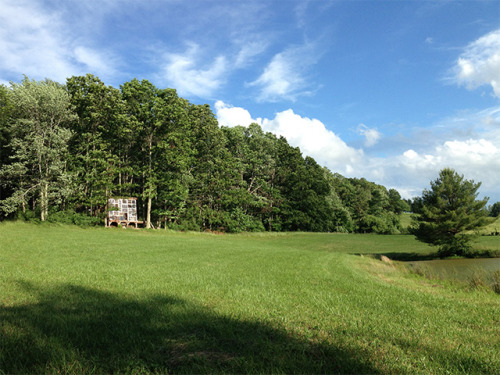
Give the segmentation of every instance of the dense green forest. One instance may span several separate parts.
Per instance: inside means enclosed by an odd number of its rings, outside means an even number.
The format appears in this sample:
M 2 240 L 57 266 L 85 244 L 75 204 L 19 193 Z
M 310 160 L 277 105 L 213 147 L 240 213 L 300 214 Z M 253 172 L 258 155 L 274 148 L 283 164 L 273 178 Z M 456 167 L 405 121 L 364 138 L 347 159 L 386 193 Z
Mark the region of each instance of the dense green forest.
M 67 220 L 102 224 L 108 210 L 107 201 L 109 197 L 137 197 L 140 216 L 148 227 L 235 232 L 246 231 L 294 231 L 399 233 L 400 229 L 398 214 L 410 208 L 397 191 L 362 179 L 346 178 L 321 166 L 311 157 L 304 157 L 299 148 L 290 146 L 285 138 L 264 132 L 258 124 L 232 128 L 220 127 L 209 105 L 196 105 L 178 96 L 175 89 L 159 89 L 146 80 L 133 79 L 117 88 L 105 85 L 97 76 L 89 75 L 70 77 L 64 85 L 50 80 L 38 81 L 25 78 L 22 82 L 0 87 L 0 219 L 16 217 L 50 221 Z

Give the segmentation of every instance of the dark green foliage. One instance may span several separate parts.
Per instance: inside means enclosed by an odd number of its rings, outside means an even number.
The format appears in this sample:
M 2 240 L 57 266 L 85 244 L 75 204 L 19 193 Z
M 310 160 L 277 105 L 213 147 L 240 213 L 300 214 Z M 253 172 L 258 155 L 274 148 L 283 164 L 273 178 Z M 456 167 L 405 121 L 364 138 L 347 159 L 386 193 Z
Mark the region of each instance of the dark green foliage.
M 82 213 L 78 213 L 72 210 L 66 210 L 64 211 L 56 211 L 51 213 L 47 221 L 51 223 L 67 224 L 72 225 L 76 225 L 84 227 L 91 226 L 97 226 L 102 224 L 101 218 L 87 215 Z
M 14 85 L 9 89 L 0 85 L 0 129 L 2 173 L 9 176 L 9 183 L 0 188 L 0 201 L 4 204 L 1 214 L 14 216 L 18 210 L 29 220 L 31 209 L 44 219 L 52 217 L 50 221 L 84 225 L 87 217 L 89 226 L 105 219 L 108 210 L 107 202 L 110 197 L 137 197 L 139 217 L 147 227 L 230 232 L 275 231 L 359 232 L 374 233 L 400 233 L 398 213 L 408 208 L 398 192 L 362 179 L 348 179 L 319 166 L 313 158 L 303 156 L 300 150 L 289 145 L 285 138 L 264 132 L 257 123 L 247 127 L 221 128 L 209 105 L 195 105 L 179 97 L 175 89 L 159 89 L 148 81 L 134 79 L 123 84 L 120 90 L 106 85 L 97 77 L 89 74 L 69 78 L 65 87 L 50 81 L 38 82 L 25 80 L 22 84 L 32 87 L 49 86 L 67 103 L 58 109 L 60 116 L 67 116 L 57 126 L 58 143 L 53 155 L 54 174 L 44 198 L 43 210 L 39 185 L 49 178 L 34 180 L 29 172 L 35 168 L 36 156 L 25 152 L 30 144 L 19 125 L 25 110 L 12 106 L 14 94 L 22 85 Z
M 323 169 L 310 157 L 303 158 L 299 149 L 290 147 L 284 138 L 280 138 L 278 142 L 278 153 L 276 173 L 276 179 L 283 202 L 280 207 L 279 217 L 282 223 L 282 230 L 329 231 L 333 229 L 329 219 L 333 214 L 333 209 L 329 206 L 326 198 L 330 193 L 330 187 L 324 175 Z
M 277 218 L 278 208 L 282 199 L 279 191 L 276 187 L 276 167 L 277 157 L 276 152 L 277 138 L 271 133 L 265 134 L 258 124 L 252 124 L 247 128 L 239 126 L 232 128 L 222 128 L 226 139 L 226 146 L 233 158 L 232 165 L 237 174 L 237 183 L 230 192 L 232 198 L 228 207 L 234 220 L 238 216 L 237 223 L 245 223 L 247 216 L 254 217 L 254 222 L 258 222 L 256 229 L 261 230 L 265 227 L 269 230 L 279 230 L 279 218 Z
M 388 197 L 390 210 L 391 211 L 397 214 L 402 214 L 400 213 L 404 212 L 410 211 L 410 206 L 406 201 L 402 199 L 398 191 L 394 189 L 389 189 L 388 193 Z
M 107 202 L 107 198 L 115 192 L 115 182 L 120 172 L 120 157 L 116 135 L 123 125 L 124 109 L 119 90 L 105 86 L 103 82 L 91 74 L 85 76 L 73 77 L 67 80 L 67 88 L 74 109 L 79 119 L 72 124 L 73 136 L 70 141 L 70 161 L 72 169 L 77 175 L 77 190 L 74 199 L 94 216 L 103 216 Z
M 498 217 L 500 214 L 500 202 L 496 202 L 490 207 L 489 212 L 490 210 L 489 215 L 491 217 Z
M 126 83 L 121 87 L 123 98 L 126 102 L 128 115 L 131 117 L 132 125 L 132 131 L 136 140 L 136 147 L 132 156 L 134 171 L 138 174 L 142 187 L 141 198 L 146 202 L 144 215 L 146 229 L 151 227 L 152 200 L 157 196 L 158 179 L 157 176 L 158 163 L 162 162 L 160 156 L 162 149 L 160 145 L 162 138 L 166 130 L 166 121 L 164 121 L 164 103 L 160 95 L 160 91 L 148 81 L 144 80 L 140 82 L 135 78 L 131 81 Z
M 456 171 L 446 168 L 441 171 L 438 178 L 431 182 L 431 190 L 424 190 L 422 198 L 422 207 L 419 214 L 413 217 L 414 225 L 411 230 L 418 240 L 439 247 L 439 252 L 442 257 L 457 255 L 468 255 L 471 249 L 470 243 L 473 235 L 464 232 L 473 230 L 485 224 L 487 212 L 484 208 L 488 199 L 476 200 L 478 194 L 477 191 L 481 184 L 473 181 L 465 180 L 463 175 L 459 175 Z
M 416 214 L 418 214 L 422 212 L 423 208 L 423 201 L 422 197 L 415 197 L 408 203 L 410 206 L 410 211 Z

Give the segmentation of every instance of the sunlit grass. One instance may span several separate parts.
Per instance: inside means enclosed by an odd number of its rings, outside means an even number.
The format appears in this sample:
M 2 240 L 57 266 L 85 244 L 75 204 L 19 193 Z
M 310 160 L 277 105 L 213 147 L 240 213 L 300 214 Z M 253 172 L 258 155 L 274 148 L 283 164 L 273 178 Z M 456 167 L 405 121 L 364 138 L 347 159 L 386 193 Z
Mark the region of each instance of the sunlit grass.
M 401 227 L 406 229 L 407 228 L 411 226 L 412 222 L 412 216 L 413 214 L 404 212 L 406 213 L 401 213 L 399 216 Z
M 445 282 L 432 282 L 375 259 L 353 255 L 363 253 L 427 253 L 434 250 L 408 236 L 386 236 L 295 233 L 223 235 L 116 229 L 85 229 L 62 226 L 37 226 L 20 223 L 5 223 L 0 226 L 0 292 L 2 349 L 0 353 L 0 370 L 4 373 L 110 373 L 118 372 L 145 373 L 422 373 L 494 373 L 500 366 L 499 297 L 492 292 L 455 287 Z
M 500 216 L 495 218 L 490 218 L 491 222 L 486 225 L 478 230 L 479 233 L 485 235 L 490 235 L 499 233 L 500 235 Z

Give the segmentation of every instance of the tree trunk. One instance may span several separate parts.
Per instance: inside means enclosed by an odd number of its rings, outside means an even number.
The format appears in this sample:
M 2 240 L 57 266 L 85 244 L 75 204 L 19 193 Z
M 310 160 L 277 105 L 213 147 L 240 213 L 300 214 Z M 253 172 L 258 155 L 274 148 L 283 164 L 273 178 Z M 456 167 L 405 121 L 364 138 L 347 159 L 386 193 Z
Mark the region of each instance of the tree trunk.
M 41 221 L 45 221 L 47 219 L 48 215 L 48 183 L 43 183 L 42 188 L 40 195 Z
M 151 228 L 151 213 L 152 199 L 149 195 L 147 203 L 146 223 L 146 228 Z
M 152 135 L 151 135 L 148 141 L 148 179 L 147 183 L 148 187 L 147 195 L 148 195 L 146 218 L 146 228 L 151 228 L 151 218 L 152 196 L 152 190 L 151 186 L 152 172 Z

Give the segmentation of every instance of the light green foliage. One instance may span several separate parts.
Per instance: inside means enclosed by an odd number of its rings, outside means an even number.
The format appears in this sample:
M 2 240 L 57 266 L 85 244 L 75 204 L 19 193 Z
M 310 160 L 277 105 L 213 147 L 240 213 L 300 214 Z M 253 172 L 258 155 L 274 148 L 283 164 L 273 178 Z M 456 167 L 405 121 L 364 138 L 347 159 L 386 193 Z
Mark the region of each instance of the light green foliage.
M 7 87 L 3 85 L 0 85 L 0 168 L 5 165 L 9 163 L 9 158 L 13 151 L 10 148 L 10 136 L 8 126 L 8 122 L 10 118 L 11 107 L 12 108 L 9 98 L 9 91 Z M 8 186 L 0 181 L 0 201 L 8 197 L 11 193 Z M 4 214 L 0 209 L 0 219 Z
M 21 84 L 12 84 L 10 90 L 9 97 L 12 107 L 8 132 L 10 140 L 9 146 L 12 151 L 9 163 L 3 166 L 0 172 L 4 182 L 9 184 L 13 194 L 1 202 L 1 209 L 8 214 L 21 206 L 24 210 L 28 200 L 35 197 L 39 206 L 41 221 L 47 218 L 51 201 L 58 205 L 71 194 L 71 176 L 66 169 L 67 145 L 72 133 L 68 126 L 76 118 L 70 106 L 69 97 L 64 87 L 57 83 L 49 80 L 37 82 L 25 77 Z
M 463 175 L 459 175 L 456 171 L 446 168 L 441 171 L 438 178 L 431 182 L 431 190 L 425 190 L 422 197 L 423 206 L 419 214 L 414 216 L 414 227 L 410 230 L 419 240 L 439 247 L 439 251 L 442 256 L 461 255 L 467 255 L 471 248 L 470 244 L 473 234 L 467 232 L 487 224 L 487 212 L 484 208 L 488 199 L 477 200 L 478 190 L 481 184 L 473 181 L 465 180 Z
M 342 204 L 349 211 L 349 218 L 345 225 L 352 227 L 355 232 L 387 234 L 396 234 L 400 232 L 401 228 L 398 214 L 405 205 L 396 191 L 389 191 L 384 187 L 368 181 L 363 178 L 359 179 L 353 178 L 349 179 L 335 173 L 330 179 L 330 183 L 338 196 Z

